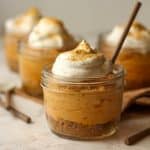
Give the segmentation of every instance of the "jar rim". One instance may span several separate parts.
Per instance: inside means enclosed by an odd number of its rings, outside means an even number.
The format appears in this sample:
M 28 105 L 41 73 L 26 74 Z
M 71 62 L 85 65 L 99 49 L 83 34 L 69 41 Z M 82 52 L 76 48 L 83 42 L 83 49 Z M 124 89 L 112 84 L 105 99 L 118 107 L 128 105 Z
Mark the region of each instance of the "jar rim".
M 117 80 L 117 79 L 122 77 L 123 79 L 124 75 L 124 70 L 122 66 L 117 64 L 113 65 L 113 67 L 112 72 L 106 75 L 107 74 L 88 78 L 81 77 L 77 77 L 73 79 L 71 78 L 61 76 L 57 75 L 54 75 L 51 71 L 51 67 L 50 65 L 46 65 L 42 72 L 42 81 L 41 79 L 42 83 L 41 82 L 42 87 L 44 84 L 45 86 L 44 81 L 46 81 L 50 78 L 52 78 L 58 81 L 60 82 L 58 83 L 66 84 L 64 83 L 69 84 L 76 84 L 74 85 L 81 84 L 100 84 L 100 83 L 102 84 L 109 83 L 109 82 Z M 111 77 L 108 77 L 108 75 L 111 75 Z

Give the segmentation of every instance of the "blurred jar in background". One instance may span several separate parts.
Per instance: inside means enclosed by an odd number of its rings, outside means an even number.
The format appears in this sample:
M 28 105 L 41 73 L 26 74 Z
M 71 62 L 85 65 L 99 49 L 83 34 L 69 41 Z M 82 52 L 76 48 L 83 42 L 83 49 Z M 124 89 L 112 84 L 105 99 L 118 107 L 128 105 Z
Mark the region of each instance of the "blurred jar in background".
M 16 17 L 9 19 L 5 22 L 5 28 L 4 45 L 6 58 L 9 68 L 13 71 L 18 71 L 18 51 L 20 43 L 21 42 L 26 42 L 27 38 L 29 34 L 33 28 L 37 23 L 41 17 L 41 14 L 37 8 L 32 7 L 32 8 L 29 9 L 24 13 Z
M 59 20 L 55 18 L 45 17 L 44 16 L 34 28 L 30 35 L 27 43 L 24 48 L 23 47 L 20 51 L 19 60 L 19 66 L 20 74 L 22 82 L 23 89 L 29 94 L 35 96 L 41 96 L 42 94 L 42 89 L 40 85 L 41 73 L 42 70 L 44 66 L 48 64 L 52 65 L 57 55 L 62 52 L 73 48 L 76 46 L 76 42 L 73 37 L 69 34 L 65 28 L 63 23 Z
M 125 89 L 127 90 L 140 88 L 148 86 L 150 86 L 150 33 L 149 29 L 145 27 L 141 24 L 137 22 L 134 22 L 126 39 L 121 52 L 118 58 L 117 63 L 123 65 L 125 69 Z M 114 53 L 115 49 L 122 34 L 124 29 L 124 26 L 119 25 L 121 26 L 116 26 L 110 33 L 102 35 L 99 40 L 98 46 L 101 51 L 103 51 L 106 56 L 107 57 L 111 59 Z

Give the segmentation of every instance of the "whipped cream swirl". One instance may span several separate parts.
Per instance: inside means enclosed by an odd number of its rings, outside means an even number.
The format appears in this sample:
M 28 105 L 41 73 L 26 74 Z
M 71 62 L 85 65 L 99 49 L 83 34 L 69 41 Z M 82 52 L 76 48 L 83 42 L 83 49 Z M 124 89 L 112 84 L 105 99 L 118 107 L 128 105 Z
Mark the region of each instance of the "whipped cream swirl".
M 5 27 L 6 33 L 22 34 L 25 35 L 29 34 L 35 25 L 39 20 L 41 18 L 41 14 L 38 9 L 33 7 L 34 8 L 31 8 L 25 12 L 25 13 L 14 18 L 12 18 L 8 19 L 5 23 Z
M 150 51 L 150 30 L 145 27 L 141 24 L 137 22 L 134 22 L 125 41 L 123 45 L 123 48 L 132 48 L 141 53 L 146 53 Z M 116 46 L 118 43 L 123 32 L 124 28 L 124 26 L 116 26 L 112 31 L 112 32 L 108 34 L 105 38 L 105 39 L 107 43 L 113 45 L 111 46 Z
M 69 46 L 74 44 L 74 42 L 75 42 L 73 38 L 65 29 L 63 23 L 59 20 L 53 18 L 47 17 L 43 17 L 39 22 L 34 28 L 29 37 L 28 43 L 30 47 L 37 49 L 61 49 Z
M 76 48 L 71 51 L 65 52 L 58 55 L 54 64 L 53 63 L 52 72 L 55 76 L 56 75 L 73 79 L 76 78 L 88 78 L 95 77 L 106 74 L 107 73 L 111 70 L 111 66 L 109 62 L 107 61 L 106 60 L 103 54 L 92 49 L 89 44 L 85 41 L 82 41 Z

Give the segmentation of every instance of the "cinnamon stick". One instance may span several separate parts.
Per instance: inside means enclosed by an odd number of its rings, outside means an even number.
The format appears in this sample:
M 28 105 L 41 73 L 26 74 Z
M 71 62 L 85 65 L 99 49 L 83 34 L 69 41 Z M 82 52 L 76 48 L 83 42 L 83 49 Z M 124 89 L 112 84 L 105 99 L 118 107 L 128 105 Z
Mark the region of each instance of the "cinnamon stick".
M 32 122 L 31 118 L 27 115 L 19 111 L 12 106 L 11 101 L 12 96 L 13 92 L 11 91 L 7 91 L 5 94 L 6 102 L 5 104 L 1 99 L 0 101 L 0 105 L 4 108 L 10 112 L 11 112 L 12 115 L 18 118 L 27 123 L 31 123 Z
M 147 136 L 150 135 L 150 127 L 148 128 L 147 128 L 134 134 L 130 136 L 125 139 L 125 144 L 128 145 L 132 145 L 141 140 Z
M 8 112 L 9 111 L 16 117 L 27 123 L 31 123 L 32 121 L 30 117 L 19 111 L 18 110 L 11 106 L 7 107 Z

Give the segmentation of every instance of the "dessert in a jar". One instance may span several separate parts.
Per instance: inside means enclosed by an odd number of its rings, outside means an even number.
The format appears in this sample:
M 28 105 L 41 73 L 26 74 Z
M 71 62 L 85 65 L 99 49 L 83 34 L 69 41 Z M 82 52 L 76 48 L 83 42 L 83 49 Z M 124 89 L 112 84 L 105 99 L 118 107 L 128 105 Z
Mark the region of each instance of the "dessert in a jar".
M 150 37 L 150 30 L 144 26 L 140 23 L 136 22 L 134 22 L 124 43 L 120 54 L 117 60 L 117 63 L 123 65 L 125 69 L 125 89 L 127 90 L 141 88 L 148 86 L 150 86 Z M 99 47 L 104 53 L 106 57 L 111 58 L 112 58 L 113 55 L 116 47 L 122 34 L 124 29 L 124 25 L 119 25 L 121 26 L 116 26 L 110 33 L 103 35 L 100 39 Z
M 70 138 L 79 139 L 98 139 L 110 136 L 116 132 L 118 128 L 118 123 L 120 118 L 122 102 L 123 86 L 123 70 L 120 66 L 116 65 L 111 65 L 111 63 L 105 59 L 103 54 L 91 48 L 89 44 L 85 41 L 82 41 L 76 48 L 70 51 L 62 53 L 58 55 L 55 62 L 52 67 L 50 66 L 45 67 L 42 73 L 42 83 L 44 98 L 44 106 L 47 119 L 49 125 L 51 130 L 56 134 Z
M 42 96 L 42 89 L 40 85 L 41 73 L 41 72 L 43 68 L 46 64 L 50 64 L 52 65 L 57 55 L 62 52 L 65 51 L 69 50 L 70 48 L 74 48 L 76 44 L 76 42 L 72 36 L 68 32 L 65 28 L 63 23 L 59 20 L 55 18 L 45 17 L 43 17 L 34 28 L 29 36 L 28 41 L 23 47 L 20 51 L 19 58 L 19 64 L 20 78 L 21 76 L 23 90 L 29 94 L 35 96 Z
M 15 17 L 15 18 L 8 19 L 5 23 L 5 28 L 4 45 L 6 58 L 9 68 L 13 71 L 18 71 L 18 51 L 21 42 L 26 42 L 28 36 L 32 29 L 39 20 L 41 18 L 41 14 L 38 9 L 33 7 L 34 8 L 31 8 L 24 13 L 20 15 Z

